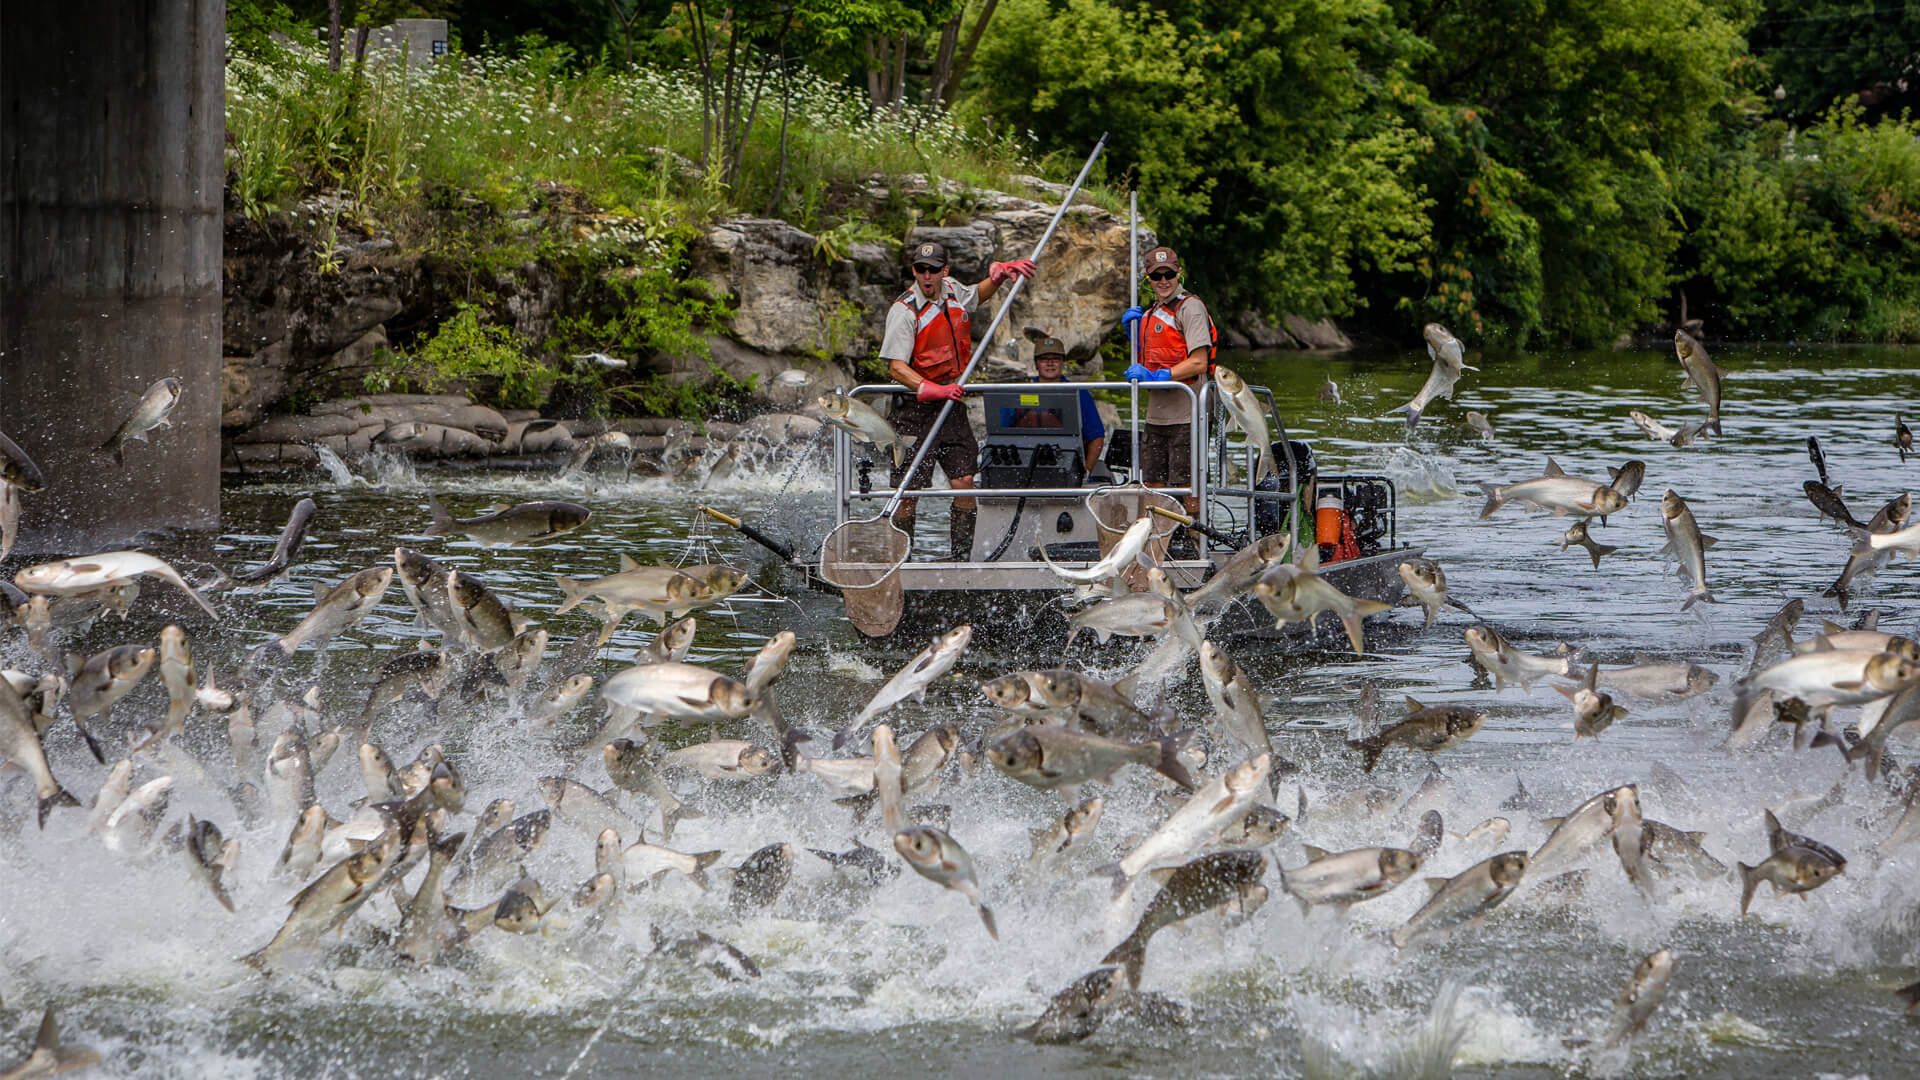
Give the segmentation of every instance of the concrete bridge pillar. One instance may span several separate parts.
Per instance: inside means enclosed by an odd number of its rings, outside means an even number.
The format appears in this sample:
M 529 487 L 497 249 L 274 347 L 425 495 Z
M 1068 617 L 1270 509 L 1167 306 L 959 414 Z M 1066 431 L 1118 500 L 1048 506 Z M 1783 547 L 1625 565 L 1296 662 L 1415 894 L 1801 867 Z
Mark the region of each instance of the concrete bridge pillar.
M 0 4 L 0 427 L 42 466 L 48 490 L 25 496 L 19 552 L 78 553 L 120 544 L 145 529 L 215 527 L 219 521 L 219 418 L 221 389 L 222 207 L 224 168 L 224 0 L 31 0 Z M 148 385 L 171 375 L 185 384 L 171 424 L 128 446 L 123 467 L 97 448 L 110 437 Z

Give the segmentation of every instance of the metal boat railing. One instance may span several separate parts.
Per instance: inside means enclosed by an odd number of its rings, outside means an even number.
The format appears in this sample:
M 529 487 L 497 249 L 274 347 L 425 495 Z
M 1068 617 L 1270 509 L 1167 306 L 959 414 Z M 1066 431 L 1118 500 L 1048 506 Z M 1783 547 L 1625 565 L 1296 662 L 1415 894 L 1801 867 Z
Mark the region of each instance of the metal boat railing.
M 1271 437 L 1280 447 L 1286 468 L 1286 484 L 1295 490 L 1259 491 L 1252 487 L 1238 488 L 1225 486 L 1231 450 L 1242 451 L 1244 476 L 1254 477 L 1258 461 L 1258 448 L 1248 439 L 1233 447 L 1226 442 L 1224 429 L 1217 441 L 1211 437 L 1218 396 L 1215 392 L 1217 383 L 1209 379 L 1200 391 L 1200 408 L 1197 434 L 1204 445 L 1213 448 L 1214 462 L 1223 484 L 1210 490 L 1215 497 L 1244 498 L 1246 503 L 1245 521 L 1248 527 L 1248 539 L 1252 539 L 1253 527 L 1258 503 L 1263 500 L 1279 503 L 1288 509 L 1287 535 L 1298 535 L 1300 506 L 1298 489 L 1298 469 L 1289 434 L 1275 407 L 1272 393 L 1267 387 L 1256 386 L 1250 387 L 1266 404 Z M 1204 482 L 1208 469 L 1202 466 L 1197 469 Z
M 1023 383 L 967 383 L 968 393 L 1038 390 L 1044 391 L 1117 389 L 1167 392 L 1178 391 L 1188 396 L 1188 406 L 1197 416 L 1200 400 L 1192 387 L 1180 382 L 1117 382 Z M 850 507 L 855 500 L 886 500 L 892 497 L 892 485 L 874 485 L 871 491 L 859 491 L 854 481 L 851 436 L 843 430 L 835 429 L 835 472 L 836 524 L 850 519 Z M 1083 486 L 1076 488 L 913 488 L 907 493 L 910 498 L 999 497 L 1080 498 L 1092 489 Z M 1205 506 L 1204 434 L 1206 427 L 1204 421 L 1195 423 L 1190 430 L 1190 460 L 1195 463 L 1190 486 L 1153 489 L 1174 497 L 1193 496 Z M 863 384 L 850 390 L 848 396 L 913 393 L 901 384 Z M 1137 408 L 1131 422 L 1136 431 L 1142 417 Z M 876 467 L 888 467 L 883 461 Z

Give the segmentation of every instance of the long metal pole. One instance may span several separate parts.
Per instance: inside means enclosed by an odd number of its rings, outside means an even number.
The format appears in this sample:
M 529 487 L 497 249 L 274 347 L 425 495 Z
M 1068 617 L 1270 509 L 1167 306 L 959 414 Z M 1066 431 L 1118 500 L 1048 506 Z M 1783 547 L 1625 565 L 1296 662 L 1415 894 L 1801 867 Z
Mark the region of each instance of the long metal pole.
M 953 399 L 947 399 L 926 435 L 920 439 L 914 456 L 900 483 L 879 516 L 890 516 L 899 504 L 956 403 Z M 1105 145 L 1107 134 L 1103 133 L 1028 259 L 1036 262 L 1064 216 Z M 976 367 L 1025 282 L 1025 278 L 1016 275 L 1013 285 L 982 336 L 977 341 L 972 356 L 955 384 L 963 386 Z
M 1139 265 L 1138 236 L 1137 190 L 1130 194 L 1130 247 L 1128 308 L 1136 306 L 1138 299 L 1138 269 Z M 1131 470 L 1135 479 L 1139 479 L 1143 474 L 1140 456 L 1139 388 L 1137 380 L 1130 380 L 1131 407 L 1129 416 L 1132 443 Z M 1130 367 L 1138 363 L 1138 320 L 1129 336 L 1129 353 Z

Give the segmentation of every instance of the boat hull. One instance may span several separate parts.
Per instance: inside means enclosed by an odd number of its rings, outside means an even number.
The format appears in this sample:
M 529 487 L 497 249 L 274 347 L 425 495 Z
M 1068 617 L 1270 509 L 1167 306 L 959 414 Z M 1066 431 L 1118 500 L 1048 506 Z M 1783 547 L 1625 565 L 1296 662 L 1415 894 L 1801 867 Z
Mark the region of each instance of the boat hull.
M 1072 594 L 1042 563 L 915 563 L 901 567 L 904 607 L 901 621 L 884 640 L 925 638 L 964 622 L 973 625 L 975 641 L 1019 645 L 1066 641 Z M 1206 629 L 1211 639 L 1266 642 L 1276 651 L 1349 651 L 1346 634 L 1337 617 L 1330 613 L 1318 615 L 1311 626 L 1301 621 L 1277 629 L 1271 615 L 1249 595 L 1233 603 Z M 1317 572 L 1337 589 L 1353 597 L 1395 605 L 1407 594 L 1397 570 L 1398 563 L 1421 554 L 1421 548 L 1410 547 L 1322 567 Z M 1198 561 L 1168 563 L 1169 575 L 1182 590 L 1197 587 L 1205 578 L 1210 564 Z M 1385 612 L 1368 621 L 1386 619 Z

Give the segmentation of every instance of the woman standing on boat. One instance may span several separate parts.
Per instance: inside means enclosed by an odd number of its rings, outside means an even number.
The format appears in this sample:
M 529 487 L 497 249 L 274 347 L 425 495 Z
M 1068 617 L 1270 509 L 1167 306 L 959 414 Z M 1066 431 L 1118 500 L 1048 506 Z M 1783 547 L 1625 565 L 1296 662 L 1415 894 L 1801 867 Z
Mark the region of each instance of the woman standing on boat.
M 1130 307 L 1123 315 L 1123 324 L 1138 343 L 1137 361 L 1124 372 L 1128 380 L 1184 382 L 1198 391 L 1213 362 L 1217 333 L 1205 303 L 1181 287 L 1182 267 L 1176 252 L 1162 245 L 1146 253 L 1147 278 L 1156 300 L 1146 308 Z M 1191 481 L 1191 406 L 1183 394 L 1151 393 L 1140 448 L 1142 461 L 1135 464 L 1148 487 L 1166 487 L 1171 475 L 1184 486 Z M 1199 499 L 1188 495 L 1184 500 L 1187 513 L 1198 515 Z M 1189 545 L 1183 530 L 1173 539 L 1176 547 Z
M 932 437 L 935 443 L 911 479 L 912 487 L 929 487 L 936 459 L 954 489 L 972 489 L 979 458 L 979 446 L 964 409 L 953 409 L 937 434 L 928 434 L 945 400 L 960 401 L 964 392 L 959 380 L 973 354 L 970 318 L 979 303 L 988 300 L 1005 281 L 1034 274 L 1034 264 L 1030 259 L 991 264 L 988 278 L 970 286 L 948 279 L 948 254 L 940 243 L 921 243 L 909 252 L 914 282 L 890 307 L 879 356 L 888 362 L 891 378 L 916 392 L 912 402 L 896 398 L 890 420 L 901 437 Z M 970 497 L 954 497 L 950 517 L 950 558 L 965 561 L 971 550 L 975 526 L 975 501 Z M 901 499 L 893 522 L 912 539 L 917 499 Z M 907 470 L 896 466 L 889 483 L 898 487 Z

